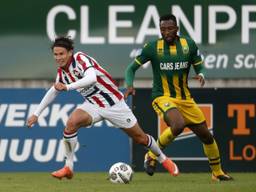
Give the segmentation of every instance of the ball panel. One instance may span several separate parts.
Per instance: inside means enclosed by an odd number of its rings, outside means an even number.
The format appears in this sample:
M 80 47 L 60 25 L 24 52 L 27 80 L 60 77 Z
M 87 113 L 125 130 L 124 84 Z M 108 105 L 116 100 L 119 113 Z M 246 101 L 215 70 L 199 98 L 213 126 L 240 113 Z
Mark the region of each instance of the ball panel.
M 132 168 L 127 164 L 122 162 L 118 162 L 118 163 L 113 164 L 109 170 L 109 180 L 113 183 L 122 183 L 127 184 L 132 180 L 133 172 Z

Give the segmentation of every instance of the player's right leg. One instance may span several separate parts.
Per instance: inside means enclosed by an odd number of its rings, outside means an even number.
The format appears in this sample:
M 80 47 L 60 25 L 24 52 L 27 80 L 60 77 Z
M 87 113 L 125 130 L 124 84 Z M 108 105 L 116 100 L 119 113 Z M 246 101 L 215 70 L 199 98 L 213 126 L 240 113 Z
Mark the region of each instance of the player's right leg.
M 143 130 L 140 127 L 135 116 L 127 105 L 124 100 L 122 100 L 106 110 L 101 110 L 101 116 L 113 123 L 116 127 L 120 127 L 127 134 L 137 143 L 143 145 L 148 149 L 152 151 L 157 157 L 157 159 L 164 167 L 166 169 L 174 176 L 178 175 L 179 173 L 178 166 L 177 168 L 176 164 L 166 157 L 156 143 L 156 142 L 152 136 L 145 134 Z
M 87 112 L 81 109 L 75 109 L 77 110 L 73 111 L 68 120 L 65 128 L 63 134 L 63 140 L 65 156 L 65 166 L 62 168 L 58 170 L 51 173 L 52 176 L 56 178 L 61 179 L 65 177 L 70 180 L 73 176 L 73 161 L 75 148 L 77 144 L 77 132 L 80 127 L 89 125 L 92 123 L 92 119 L 91 115 Z

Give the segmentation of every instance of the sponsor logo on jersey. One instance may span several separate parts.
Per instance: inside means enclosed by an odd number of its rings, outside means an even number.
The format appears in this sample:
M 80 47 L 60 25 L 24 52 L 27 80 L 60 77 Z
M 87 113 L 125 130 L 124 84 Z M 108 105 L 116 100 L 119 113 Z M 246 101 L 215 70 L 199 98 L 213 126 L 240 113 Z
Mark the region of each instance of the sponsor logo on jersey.
M 188 61 L 184 61 L 186 62 L 173 62 L 175 63 L 171 62 L 161 62 L 160 65 L 160 69 L 163 70 L 179 70 L 183 69 L 188 68 Z

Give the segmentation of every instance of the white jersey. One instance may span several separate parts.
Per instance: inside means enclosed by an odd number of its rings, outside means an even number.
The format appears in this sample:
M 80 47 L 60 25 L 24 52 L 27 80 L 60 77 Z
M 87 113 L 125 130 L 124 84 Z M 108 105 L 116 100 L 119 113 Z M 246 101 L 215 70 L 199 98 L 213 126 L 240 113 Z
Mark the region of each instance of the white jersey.
M 112 106 L 123 98 L 123 94 L 119 91 L 117 86 L 116 86 L 114 81 L 109 73 L 100 66 L 95 59 L 89 56 L 82 52 L 78 52 L 73 55 L 73 59 L 71 61 L 68 65 L 68 70 L 65 70 L 59 67 L 56 79 L 56 83 L 60 82 L 67 85 L 77 81 L 83 77 L 85 73 L 88 68 L 92 68 L 95 70 L 97 78 L 97 82 L 90 86 L 84 88 L 80 88 L 76 90 L 85 98 L 85 100 L 100 107 L 105 107 Z

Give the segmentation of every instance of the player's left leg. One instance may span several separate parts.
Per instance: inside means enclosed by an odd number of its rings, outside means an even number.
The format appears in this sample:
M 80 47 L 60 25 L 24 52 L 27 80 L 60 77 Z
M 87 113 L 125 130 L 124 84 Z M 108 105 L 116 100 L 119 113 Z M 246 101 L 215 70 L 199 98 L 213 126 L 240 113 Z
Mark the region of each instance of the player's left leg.
M 90 125 L 92 122 L 92 117 L 86 112 L 81 109 L 75 109 L 77 110 L 73 111 L 68 120 L 65 128 L 63 134 L 63 138 L 65 161 L 65 165 L 63 168 L 53 172 L 52 173 L 51 175 L 56 178 L 61 179 L 64 177 L 71 179 L 73 176 L 73 161 L 75 148 L 77 144 L 77 132 L 80 127 Z
M 157 163 L 156 158 L 157 158 L 152 151 L 149 150 L 145 155 L 144 160 L 144 168 L 147 174 L 151 176 L 153 176 L 155 171 L 156 171 Z M 170 127 L 167 127 L 159 137 L 157 140 L 157 144 L 161 150 L 164 150 L 175 138 L 175 137 L 172 133 L 172 131 Z
M 164 168 L 168 170 L 171 175 L 176 176 L 180 173 L 179 172 L 177 165 L 170 159 L 166 157 L 166 156 L 161 150 L 158 146 L 155 140 L 151 135 L 145 134 L 138 124 L 137 122 L 133 127 L 129 128 L 123 128 L 122 130 L 128 134 L 136 143 L 143 145 L 149 150 L 156 156 L 158 161 L 162 164 Z
M 210 132 L 207 127 L 206 122 L 202 122 L 204 123 L 189 126 L 192 131 L 199 137 L 203 144 L 204 152 L 207 157 L 208 157 L 210 168 L 211 166 L 212 174 L 212 178 L 213 180 L 226 181 L 233 180 L 233 178 L 227 174 L 222 170 L 221 164 L 221 160 L 219 150 L 216 142 L 214 138 Z
M 169 97 L 167 97 L 163 96 L 163 97 L 156 98 L 152 103 L 153 108 L 160 118 L 162 118 L 169 127 L 165 129 L 159 137 L 157 141 L 157 143 L 161 150 L 165 149 L 182 131 L 184 129 L 185 123 L 183 118 L 177 106 L 178 105 L 178 101 L 177 100 L 173 100 Z M 145 170 L 148 175 L 153 176 L 154 172 L 155 172 L 157 163 L 156 158 L 156 156 L 150 151 L 145 154 L 144 166 Z

